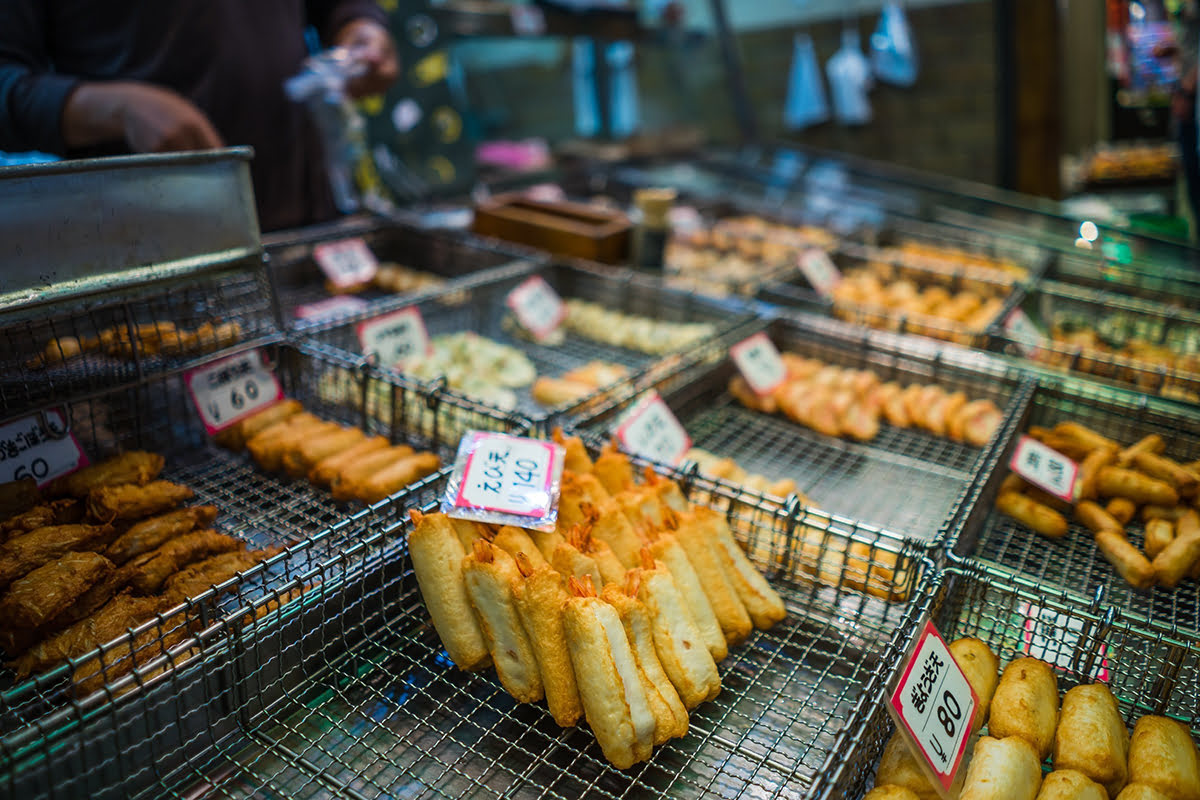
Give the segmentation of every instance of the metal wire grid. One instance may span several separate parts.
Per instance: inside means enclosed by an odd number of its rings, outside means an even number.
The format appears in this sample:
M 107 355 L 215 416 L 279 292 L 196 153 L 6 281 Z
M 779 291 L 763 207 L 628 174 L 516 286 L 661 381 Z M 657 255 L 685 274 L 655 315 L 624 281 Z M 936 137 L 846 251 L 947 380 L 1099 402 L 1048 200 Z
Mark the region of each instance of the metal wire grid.
M 182 282 L 161 283 L 141 290 L 45 307 L 35 306 L 6 314 L 0 325 L 0 416 L 7 416 L 109 389 L 115 386 L 202 360 L 234 344 L 265 340 L 275 331 L 266 279 L 260 263 L 242 264 L 237 271 L 223 271 Z M 150 326 L 155 334 L 166 335 L 174 330 L 197 334 L 198 339 L 175 355 L 149 353 L 144 343 L 153 336 L 137 336 L 138 326 Z M 117 336 L 124 342 L 120 353 L 91 352 L 64 360 L 44 359 L 48 344 L 54 357 L 63 352 L 51 343 L 72 339 L 78 342 L 102 341 Z M 210 327 L 227 323 L 237 325 L 237 337 L 217 336 Z
M 557 265 L 538 268 L 526 263 L 479 276 L 477 280 L 422 297 L 392 300 L 387 306 L 315 330 L 307 336 L 314 343 L 342 353 L 360 353 L 356 330 L 357 322 L 410 304 L 419 308 L 430 336 L 468 331 L 520 350 L 533 363 L 539 376 L 555 377 L 595 360 L 616 363 L 630 370 L 626 378 L 576 401 L 550 408 L 537 404 L 528 387 L 515 390 L 518 405 L 512 410 L 546 427 L 614 396 L 630 397 L 632 391 L 704 359 L 716 358 L 727 345 L 762 325 L 740 305 L 666 289 L 627 270 L 589 269 L 579 266 Z M 505 303 L 506 295 L 524 280 L 535 274 L 545 279 L 564 300 L 574 298 L 591 301 L 622 312 L 670 322 L 709 322 L 715 326 L 716 336 L 662 357 L 603 343 L 569 332 L 560 344 L 541 344 L 519 333 Z M 445 296 L 465 291 L 470 291 L 465 302 L 447 306 Z
M 1158 586 L 1146 592 L 1135 591 L 1118 575 L 1095 546 L 1090 530 L 1071 519 L 1068 535 L 1059 540 L 1048 540 L 992 509 L 1016 440 L 1014 436 L 997 462 L 999 468 L 979 484 L 979 494 L 971 501 L 972 512 L 948 543 L 953 553 L 1002 578 L 1018 574 L 1087 598 L 1100 589 L 1106 601 L 1121 609 L 1128 618 L 1146 620 L 1200 643 L 1200 582 L 1186 579 L 1174 590 Z M 1124 445 L 1130 444 L 1152 433 L 1159 433 L 1167 443 L 1166 455 L 1185 462 L 1200 458 L 1200 412 L 1094 384 L 1079 382 L 1068 387 L 1038 387 L 1016 431 L 1035 425 L 1051 427 L 1059 422 L 1077 421 Z M 1141 520 L 1134 520 L 1125 528 L 1130 542 L 1141 548 L 1144 531 Z
M 559 729 L 542 707 L 516 705 L 490 674 L 461 674 L 448 660 L 428 622 L 405 550 L 378 536 L 322 565 L 315 589 L 274 619 L 242 632 L 235 657 L 236 690 L 246 747 L 222 747 L 225 763 L 188 797 L 317 796 L 327 792 L 353 797 L 464 796 L 632 797 L 651 796 L 803 796 L 899 620 L 905 609 L 839 586 L 820 586 L 792 567 L 770 573 L 789 606 L 789 619 L 733 651 L 722 667 L 723 693 L 693 714 L 689 736 L 659 749 L 651 761 L 622 774 L 606 764 L 588 731 Z M 779 562 L 797 521 L 793 512 L 694 478 L 693 496 L 723 496 L 728 516 L 741 539 L 759 541 L 760 567 Z M 876 532 L 870 550 L 900 550 L 903 564 L 913 565 L 914 552 L 894 535 Z M 891 589 L 908 597 L 921 571 L 911 567 Z
M 1193 738 L 1200 737 L 1200 682 L 1200 649 L 1161 631 L 1152 630 L 1097 602 L 1091 603 L 1023 578 L 1011 583 L 985 574 L 972 567 L 951 567 L 938 574 L 931 574 L 929 587 L 921 589 L 922 601 L 910 606 L 911 619 L 900 625 L 886 656 L 891 661 L 882 669 L 874 697 L 864 697 L 820 773 L 822 779 L 813 796 L 824 800 L 860 798 L 870 786 L 883 748 L 894 729 L 883 703 L 899 676 L 916 623 L 928 613 L 947 642 L 966 636 L 980 638 L 997 654 L 1001 668 L 1015 658 L 1030 656 L 1049 662 L 1057 674 L 1060 694 L 1079 684 L 1105 682 L 1113 692 L 1128 726 L 1146 714 L 1168 715 L 1190 726 Z
M 863 443 L 829 437 L 778 416 L 762 414 L 742 407 L 726 390 L 735 370 L 730 361 L 693 370 L 662 391 L 664 399 L 691 436 L 694 446 L 734 459 L 743 469 L 776 480 L 790 477 L 818 507 L 926 541 L 941 540 L 950 521 L 957 515 L 977 474 L 988 469 L 1002 433 L 998 432 L 988 446 L 977 448 L 920 430 L 895 428 L 884 422 L 876 439 Z M 881 337 L 849 336 L 845 325 L 779 320 L 769 330 L 778 348 L 847 368 L 871 370 L 884 381 L 935 383 L 949 391 L 962 390 L 972 399 L 992 399 L 1003 410 L 1006 421 L 1021 413 L 1029 391 L 1019 377 L 984 360 L 956 362 L 938 350 L 891 349 Z M 596 435 L 607 434 L 623 409 L 609 406 L 580 421 L 580 427 Z
M 211 446 L 183 388 L 181 373 L 174 373 L 68 406 L 72 431 L 94 459 L 132 448 L 150 449 L 166 456 L 165 478 L 184 483 L 196 492 L 195 504 L 214 504 L 221 510 L 215 527 L 246 541 L 250 548 L 308 543 L 302 548 L 293 547 L 234 580 L 219 599 L 210 592 L 182 607 L 148 621 L 132 633 L 104 646 L 109 666 L 92 684 L 81 684 L 84 671 L 98 663 L 96 652 L 15 685 L 10 673 L 3 678 L 0 707 L 0 787 L 7 772 L 10 785 L 43 779 L 54 751 L 74 742 L 76 724 L 107 709 L 108 703 L 156 674 L 160 667 L 195 651 L 207 652 L 202 633 L 214 618 L 262 597 L 299 587 L 294 576 L 402 516 L 406 496 L 428 502 L 436 476 L 421 481 L 399 495 L 358 511 L 305 482 L 261 474 L 245 457 Z M 435 448 L 444 459 L 452 458 L 453 448 L 439 444 L 439 419 L 451 414 L 470 427 L 521 433 L 529 423 L 481 407 L 391 383 L 390 379 L 333 357 L 281 345 L 270 352 L 286 392 L 317 414 L 418 446 Z M 318 390 L 331 375 L 359 388 L 331 403 Z M 368 398 L 384 396 L 392 406 L 386 414 L 367 406 Z M 102 782 L 86 765 L 81 780 Z M 130 663 L 141 665 L 132 676 L 120 677 Z M 372 389 L 376 383 L 391 388 L 386 395 Z

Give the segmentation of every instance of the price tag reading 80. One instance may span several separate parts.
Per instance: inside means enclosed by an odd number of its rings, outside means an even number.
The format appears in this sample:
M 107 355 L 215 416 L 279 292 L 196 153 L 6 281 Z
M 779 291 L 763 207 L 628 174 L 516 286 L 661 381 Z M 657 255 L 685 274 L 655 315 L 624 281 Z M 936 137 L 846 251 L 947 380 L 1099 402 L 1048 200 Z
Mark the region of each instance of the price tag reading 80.
M 777 349 L 765 333 L 760 332 L 731 347 L 730 354 L 739 370 L 752 390 L 759 396 L 765 396 L 770 394 L 786 380 L 786 368 Z
M 949 792 L 963 758 L 971 732 L 971 725 L 978 699 L 973 689 L 931 621 L 927 619 L 906 664 L 900 680 L 890 698 L 888 710 L 916 755 L 941 786 L 944 792 Z
M 273 404 L 282 398 L 282 389 L 276 376 L 268 367 L 260 351 L 253 350 L 202 366 L 185 374 L 185 383 L 209 435 L 218 432 L 255 412 Z
M 41 486 L 56 478 L 88 465 L 88 460 L 74 434 L 64 435 L 66 427 L 63 415 L 57 411 L 47 411 L 40 415 L 31 415 L 0 427 L 0 483 L 32 478 Z
M 314 260 L 333 285 L 339 288 L 358 286 L 370 282 L 375 276 L 378 270 L 378 261 L 361 238 L 352 238 L 334 242 L 319 244 L 313 250 Z
M 417 308 L 412 306 L 362 322 L 356 327 L 363 355 L 376 354 L 382 366 L 401 369 L 415 361 L 428 357 L 432 348 L 422 316 Z
M 673 466 L 678 465 L 691 447 L 691 439 L 681 424 L 657 392 L 651 391 L 638 402 L 617 426 L 615 433 L 618 439 L 626 449 L 640 456 Z
M 506 298 L 506 304 L 516 316 L 519 323 L 537 339 L 544 339 L 558 328 L 567 315 L 567 309 L 561 299 L 545 280 L 538 276 L 532 276 L 514 289 Z
M 1067 502 L 1074 502 L 1079 466 L 1072 459 L 1027 435 L 1022 435 L 1015 448 L 1009 464 L 1011 469 L 1023 478 Z

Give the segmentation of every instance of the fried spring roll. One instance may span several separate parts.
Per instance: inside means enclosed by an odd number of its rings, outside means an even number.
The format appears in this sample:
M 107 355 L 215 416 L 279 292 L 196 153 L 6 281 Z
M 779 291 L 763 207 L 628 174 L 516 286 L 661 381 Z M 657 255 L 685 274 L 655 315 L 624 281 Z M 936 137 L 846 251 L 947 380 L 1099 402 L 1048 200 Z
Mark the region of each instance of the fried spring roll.
M 496 552 L 488 541 L 480 539 L 474 542 L 474 549 L 463 561 L 462 572 L 468 596 L 502 685 L 518 702 L 531 703 L 544 698 L 544 692 L 536 656 L 516 609 L 512 586 L 522 578 L 512 559 L 496 557 Z
M 1142 453 L 1161 454 L 1165 449 L 1165 442 L 1159 434 L 1150 434 L 1132 445 L 1120 451 L 1118 455 L 1118 463 L 1122 466 L 1127 466 L 1132 463 L 1136 455 Z
M 1136 515 L 1137 511 L 1137 504 L 1126 498 L 1112 498 L 1105 507 L 1106 511 L 1123 526 L 1127 525 Z
M 315 485 L 328 488 L 338 473 L 348 466 L 355 464 L 366 456 L 385 449 L 389 447 L 389 441 L 383 436 L 374 436 L 363 439 L 345 450 L 327 457 L 316 463 L 308 474 L 309 481 Z
M 916 795 L 921 800 L 941 800 L 941 796 L 926 776 L 907 743 L 899 733 L 894 733 L 886 744 L 877 769 L 876 784 L 885 784 L 904 788 Z
M 41 528 L 9 539 L 0 548 L 0 589 L 6 587 L 16 579 L 49 562 L 57 559 L 72 551 L 79 552 L 102 549 L 114 535 L 114 530 L 108 526 L 84 525 L 64 525 Z
M 382 469 L 362 484 L 357 493 L 358 499 L 371 503 L 379 502 L 430 474 L 437 471 L 441 464 L 440 458 L 432 452 L 419 452 L 401 459 Z
M 335 423 L 327 422 L 307 412 L 301 412 L 274 424 L 247 440 L 246 447 L 255 463 L 268 472 L 280 471 L 283 455 L 307 438 L 336 427 Z
M 414 510 L 409 513 L 415 525 L 409 534 L 409 550 L 415 576 L 436 631 L 449 656 L 460 669 L 468 671 L 482 669 L 491 663 L 489 652 L 469 599 L 463 577 L 463 564 L 466 552 L 448 517 L 441 513 L 424 515 Z
M 1146 785 L 1173 800 L 1200 800 L 1200 766 L 1195 745 L 1187 728 L 1175 721 L 1165 717 L 1151 715 L 1142 717 L 1136 724 L 1130 742 L 1128 766 L 1130 783 Z
M 175 537 L 189 532 L 197 528 L 209 526 L 217 517 L 218 509 L 211 505 L 184 508 L 148 519 L 136 523 L 109 545 L 104 555 L 117 565 L 124 564 L 132 558 L 155 549 Z
M 1129 745 L 1129 737 L 1115 697 L 1104 683 L 1075 686 L 1063 696 L 1061 714 L 1054 742 L 1054 766 L 1056 770 L 1075 770 L 1104 787 L 1108 796 L 1114 797 L 1125 784 L 1128 776 L 1127 762 Z
M 56 560 L 42 566 L 13 582 L 0 600 L 0 620 L 4 620 L 3 639 L 6 651 L 13 653 L 18 649 L 9 635 L 22 631 L 28 632 L 37 630 L 64 611 L 92 586 L 110 575 L 114 566 L 102 556 L 88 552 L 71 552 Z
M 661 562 L 655 562 L 648 549 L 643 554 L 643 566 L 635 572 L 639 584 L 638 599 L 645 604 L 651 615 L 656 651 L 662 666 L 688 710 L 716 697 L 720 690 L 721 685 L 715 662 L 706 648 L 702 646 L 703 640 L 669 572 Z
M 372 451 L 355 462 L 347 465 L 336 474 L 331 482 L 330 487 L 333 497 L 338 500 L 350 500 L 356 498 L 363 484 L 377 473 L 414 454 L 413 448 L 404 445 Z
M 753 630 L 753 623 L 730 578 L 726 573 L 717 543 L 712 540 L 705 524 L 693 512 L 677 515 L 674 534 L 684 550 L 709 598 L 710 604 L 728 644 L 735 645 L 747 639 Z
M 1144 533 L 1144 550 L 1147 557 L 1152 560 L 1168 546 L 1175 536 L 1173 523 L 1165 519 L 1152 519 L 1146 523 Z
M 768 629 L 786 617 L 787 613 L 783 600 L 748 558 L 736 541 L 723 515 L 708 507 L 697 507 L 696 512 L 711 532 L 711 539 L 716 545 L 726 573 L 755 626 L 760 629 Z
M 596 598 L 586 581 L 571 579 L 571 595 L 564 607 L 564 628 L 569 652 L 586 718 L 606 758 L 619 769 L 626 769 L 651 755 L 655 724 L 643 686 L 637 675 L 636 660 L 615 608 Z
M 1054 427 L 1053 432 L 1075 442 L 1081 447 L 1090 451 L 1097 449 L 1108 449 L 1118 453 L 1121 448 L 1116 442 L 1081 424 L 1073 422 L 1063 422 Z
M 548 567 L 549 564 L 538 549 L 526 530 L 513 526 L 502 526 L 492 540 L 492 545 L 506 552 L 515 558 L 520 554 L 525 554 L 526 560 L 530 562 L 534 568 Z
M 1001 739 L 985 736 L 978 741 L 963 784 L 959 800 L 1036 800 L 1042 782 L 1041 761 L 1028 741 L 1018 736 L 1011 736 Z
M 136 598 L 120 593 L 92 615 L 42 641 L 16 660 L 14 666 L 19 680 L 68 660 L 78 658 L 99 645 L 110 641 L 129 629 L 152 617 L 160 602 L 157 598 Z
M 169 541 L 155 550 L 134 559 L 121 568 L 130 576 L 129 584 L 137 594 L 149 595 L 157 593 L 169 577 L 187 565 L 210 556 L 239 549 L 242 543 L 236 538 L 210 530 L 201 530 L 187 533 Z
M 1063 538 L 1068 530 L 1067 520 L 1055 510 L 1024 495 L 1013 492 L 1008 492 L 997 496 L 996 509 L 1013 518 L 1047 538 Z
M 998 684 L 992 701 L 988 725 L 990 734 L 1000 739 L 1007 737 L 1022 737 L 1033 747 L 1037 755 L 1034 763 L 1039 763 L 1052 751 L 1058 720 L 1058 696 L 1056 675 L 1047 664 L 1037 659 L 1027 657 L 1012 661 L 1006 668 Z
M 998 659 L 986 644 L 977 638 L 965 637 L 952 642 L 947 646 L 978 697 L 978 702 L 972 722 L 972 733 L 977 732 L 987 719 L 991 703 L 998 681 Z
M 1091 500 L 1082 500 L 1076 505 L 1075 512 L 1076 518 L 1096 534 L 1103 531 L 1113 531 L 1125 536 L 1124 527 L 1101 506 Z
M 1037 796 L 1037 800 L 1107 800 L 1110 796 L 1102 786 L 1095 782 L 1079 771 L 1068 769 L 1057 769 L 1045 777 L 1040 790 Z
M 1174 589 L 1183 578 L 1200 558 L 1200 516 L 1196 510 L 1190 510 L 1177 521 L 1175 538 L 1153 559 L 1153 572 L 1158 584 Z
M 1138 469 L 1150 476 L 1170 484 L 1181 497 L 1192 497 L 1196 492 L 1198 482 L 1196 476 L 1175 461 L 1155 454 L 1143 452 L 1134 456 L 1133 463 Z
M 70 475 L 54 480 L 46 490 L 47 496 L 55 497 L 64 495 L 85 499 L 94 488 L 127 484 L 143 485 L 157 478 L 166 463 L 162 455 L 143 451 L 129 451 L 108 460 L 86 467 Z
M 1156 572 L 1150 561 L 1133 545 L 1124 537 L 1123 533 L 1109 530 L 1094 534 L 1094 541 L 1106 559 L 1129 584 L 1138 589 L 1147 589 L 1155 583 Z
M 561 427 L 556 427 L 552 433 L 552 440 L 565 448 L 564 464 L 564 470 L 569 470 L 576 473 L 591 473 L 594 465 L 581 439 L 577 437 L 565 437 Z
M 1179 496 L 1174 487 L 1163 481 L 1148 477 L 1132 470 L 1109 466 L 1100 469 L 1096 477 L 1096 490 L 1101 497 L 1124 497 L 1139 503 L 1167 506 L 1174 506 L 1179 502 Z
M 215 435 L 214 440 L 218 445 L 237 452 L 243 450 L 250 439 L 271 426 L 301 412 L 303 408 L 299 401 L 292 399 L 284 399 L 238 422 Z
M 141 486 L 131 484 L 95 488 L 89 494 L 87 504 L 88 513 L 96 520 L 107 523 L 117 520 L 137 520 L 173 509 L 181 503 L 194 497 L 194 491 L 189 487 L 159 479 Z
M 718 620 L 699 577 L 675 536 L 669 533 L 660 533 L 649 545 L 653 558 L 665 564 L 673 579 L 714 661 L 719 663 L 727 656 L 728 646 Z
M 534 651 L 548 707 L 557 724 L 563 727 L 573 727 L 583 715 L 583 708 L 570 659 L 563 622 L 563 609 L 570 596 L 563 576 L 547 565 L 536 566 L 525 552 L 515 554 L 515 562 L 523 579 L 514 584 L 513 590 L 517 609 Z
M 1116 461 L 1117 455 L 1115 451 L 1105 448 L 1101 448 L 1091 451 L 1084 460 L 1080 463 L 1077 477 L 1078 497 L 1084 500 L 1093 499 L 1097 496 L 1095 482 L 1096 476 L 1101 468 L 1111 465 Z
M 282 461 L 282 467 L 287 474 L 294 478 L 304 477 L 322 460 L 337 455 L 358 444 L 368 438 L 360 429 L 353 427 L 335 428 L 324 434 L 305 439 L 298 447 L 284 454 Z
M 615 495 L 634 484 L 634 471 L 629 458 L 618 450 L 615 442 L 610 442 L 603 449 L 593 466 L 593 473 L 610 494 Z
M 73 498 L 52 501 L 35 506 L 6 520 L 0 527 L 0 538 L 18 535 L 46 527 L 78 523 L 83 519 L 85 508 L 83 503 Z

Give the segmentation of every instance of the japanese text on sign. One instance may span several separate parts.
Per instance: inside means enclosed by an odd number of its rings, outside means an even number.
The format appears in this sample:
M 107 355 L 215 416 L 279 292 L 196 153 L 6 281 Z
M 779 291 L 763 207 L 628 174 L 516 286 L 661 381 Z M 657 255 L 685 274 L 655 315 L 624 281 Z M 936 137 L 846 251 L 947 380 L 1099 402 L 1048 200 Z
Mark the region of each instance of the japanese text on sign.
M 971 733 L 971 723 L 978 700 L 970 684 L 932 623 L 927 620 L 900 680 L 891 697 L 889 710 L 912 747 L 945 790 L 949 790 L 962 759 Z
M 1075 501 L 1075 491 L 1078 472 L 1078 464 L 1063 454 L 1026 435 L 1021 435 L 1009 463 L 1010 468 L 1023 478 L 1061 499 L 1070 502 Z
M 319 267 L 334 286 L 341 288 L 357 286 L 370 282 L 375 276 L 378 270 L 378 261 L 361 238 L 352 238 L 339 241 L 320 244 L 313 248 L 313 257 Z
M 44 429 L 39 415 L 32 415 L 0 427 L 0 483 L 33 477 L 40 486 L 54 479 L 87 465 L 87 458 L 74 435 L 65 435 L 66 425 L 62 414 L 56 411 L 47 411 L 42 415 L 51 431 Z
M 760 332 L 731 347 L 730 353 L 736 365 L 750 387 L 759 396 L 769 395 L 783 383 L 786 377 L 786 368 L 777 349 L 765 333 Z
M 453 504 L 458 509 L 478 509 L 534 518 L 544 517 L 550 509 L 554 499 L 551 491 L 557 467 L 561 471 L 559 449 L 554 443 L 500 434 L 473 432 L 472 446 L 467 448 L 461 480 Z
M 1035 356 L 1041 347 L 1047 343 L 1047 338 L 1023 309 L 1017 308 L 1010 313 L 1003 324 L 1006 332 L 1020 352 L 1027 356 Z
M 652 391 L 641 399 L 618 425 L 615 432 L 618 439 L 625 448 L 643 457 L 674 466 L 682 460 L 691 446 L 691 440 L 686 431 L 657 392 Z
M 811 249 L 801 254 L 799 261 L 799 267 L 806 278 L 816 291 L 824 296 L 830 296 L 835 288 L 840 284 L 842 277 L 840 271 L 826 252 L 820 249 Z
M 1073 664 L 1080 642 L 1083 625 L 1083 619 L 1022 601 L 1017 610 L 1023 618 L 1022 651 L 1028 655 L 1054 665 L 1075 671 L 1083 669 L 1084 665 Z M 1097 651 L 1100 657 L 1098 664 L 1093 664 L 1094 680 L 1106 683 L 1111 677 L 1106 656 L 1107 645 L 1101 642 Z
M 532 276 L 514 289 L 506 298 L 506 304 L 516 316 L 519 323 L 536 338 L 543 339 L 555 331 L 567 316 L 567 309 L 561 299 L 545 280 L 538 276 Z
M 423 318 L 417 308 L 410 307 L 360 323 L 356 328 L 363 355 L 376 354 L 381 365 L 402 369 L 413 362 L 425 358 L 430 354 L 431 346 Z
M 282 390 L 276 375 L 268 368 L 260 351 L 254 350 L 217 361 L 188 372 L 185 376 L 185 383 L 204 424 L 210 434 L 224 429 L 243 418 L 276 402 L 282 397 Z

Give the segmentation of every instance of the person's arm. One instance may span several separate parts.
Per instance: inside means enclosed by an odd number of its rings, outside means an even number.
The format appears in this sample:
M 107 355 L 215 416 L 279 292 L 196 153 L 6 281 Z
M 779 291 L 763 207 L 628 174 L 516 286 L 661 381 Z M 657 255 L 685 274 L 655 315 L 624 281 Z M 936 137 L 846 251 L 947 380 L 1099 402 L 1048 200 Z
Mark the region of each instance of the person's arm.
M 61 128 L 62 109 L 77 83 L 74 78 L 53 74 L 50 70 L 50 59 L 44 45 L 47 37 L 46 4 L 40 0 L 9 0 L 0 4 L 0 150 L 13 152 L 35 150 L 62 154 L 66 149 Z
M 371 0 L 308 0 L 306 5 L 309 21 L 317 27 L 323 42 L 330 45 L 345 47 L 366 64 L 367 70 L 365 74 L 351 81 L 348 86 L 349 93 L 356 98 L 384 92 L 399 76 L 399 63 L 394 43 L 387 27 L 387 15 Z
M 192 103 L 174 91 L 144 83 L 115 81 L 79 83 L 67 97 L 62 113 L 62 136 L 67 148 L 79 148 L 121 140 L 134 152 L 159 152 L 208 149 L 222 147 L 221 138 L 205 115 Z

